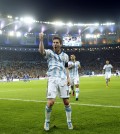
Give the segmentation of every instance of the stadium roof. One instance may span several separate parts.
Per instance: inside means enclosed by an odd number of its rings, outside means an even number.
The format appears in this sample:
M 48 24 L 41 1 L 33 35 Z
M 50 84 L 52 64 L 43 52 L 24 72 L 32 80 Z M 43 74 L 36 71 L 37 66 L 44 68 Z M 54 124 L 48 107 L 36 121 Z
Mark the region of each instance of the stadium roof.
M 60 32 L 65 34 L 66 33 L 73 32 L 77 34 L 85 31 L 88 29 L 93 29 L 92 31 L 96 30 L 94 29 L 99 29 L 100 32 L 102 28 L 103 29 L 107 27 L 115 26 L 115 22 L 109 22 L 101 23 L 97 22 L 91 23 L 75 23 L 69 22 L 57 21 L 57 20 L 53 22 L 45 21 L 36 20 L 32 17 L 25 17 L 27 16 L 21 17 L 14 17 L 10 15 L 6 16 L 0 15 L 0 29 L 3 31 L 13 31 L 26 32 L 30 33 L 29 32 L 33 33 L 38 32 L 38 33 L 42 31 L 43 32 L 48 32 L 55 33 Z

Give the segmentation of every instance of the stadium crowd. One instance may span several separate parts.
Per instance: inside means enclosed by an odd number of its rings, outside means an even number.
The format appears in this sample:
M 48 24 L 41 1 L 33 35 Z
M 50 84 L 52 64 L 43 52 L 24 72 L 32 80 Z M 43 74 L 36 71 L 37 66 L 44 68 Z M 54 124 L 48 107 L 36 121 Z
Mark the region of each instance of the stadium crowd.
M 29 52 L 11 51 L 0 51 L 0 79 L 8 75 L 13 78 L 23 78 L 24 74 L 29 74 L 30 78 L 35 78 L 44 77 L 46 76 L 47 66 L 46 60 L 38 53 L 40 52 Z M 118 49 L 114 50 L 110 50 L 98 51 L 100 50 L 92 51 L 80 51 L 82 52 L 76 51 L 70 51 L 66 52 L 69 56 L 74 53 L 76 57 L 77 60 L 80 61 L 81 65 L 81 69 L 79 73 L 81 75 L 91 75 L 93 71 L 95 75 L 96 74 L 101 74 L 103 69 L 103 65 L 104 65 L 106 60 L 108 59 L 113 66 L 114 67 L 112 72 L 114 73 L 117 71 L 115 70 L 120 70 L 120 61 L 119 50 Z

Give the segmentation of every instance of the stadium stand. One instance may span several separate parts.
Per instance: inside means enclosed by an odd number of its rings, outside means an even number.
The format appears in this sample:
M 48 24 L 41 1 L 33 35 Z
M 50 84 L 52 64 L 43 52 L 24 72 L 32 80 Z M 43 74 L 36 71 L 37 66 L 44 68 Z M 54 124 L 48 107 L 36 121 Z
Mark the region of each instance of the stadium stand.
M 28 25 L 20 21 L 15 21 L 12 19 L 5 18 L 1 16 L 0 21 L 1 26 L 0 29 L 0 79 L 1 79 L 9 74 L 11 77 L 18 78 L 22 78 L 25 73 L 29 74 L 30 77 L 33 78 L 45 77 L 47 68 L 46 60 L 42 57 L 38 51 L 38 46 L 39 42 L 38 35 L 40 31 L 38 29 L 42 28 L 43 26 L 46 27 L 45 34 L 44 43 L 46 48 L 50 49 L 52 48 L 51 44 L 51 40 L 53 36 L 58 35 L 68 41 L 67 44 L 69 44 L 68 46 L 66 45 L 63 46 L 63 51 L 64 51 L 70 55 L 74 53 L 76 57 L 76 59 L 80 61 L 82 67 L 80 71 L 80 75 L 91 75 L 93 71 L 96 74 L 101 74 L 102 72 L 103 64 L 104 66 L 106 60 L 109 60 L 113 66 L 114 67 L 113 71 L 114 73 L 116 69 L 120 70 L 120 30 L 119 23 L 110 23 L 95 25 L 90 24 L 88 25 L 83 25 L 78 28 L 79 25 L 75 25 L 69 29 L 70 33 L 66 36 L 65 34 L 68 29 L 67 25 L 62 26 L 62 28 L 57 28 L 56 32 L 55 33 L 56 26 L 52 25 L 52 23 L 43 22 L 35 23 L 33 29 L 29 30 L 29 29 Z M 79 44 L 74 42 L 79 36 L 80 41 L 79 39 L 80 46 L 73 45 L 75 44 Z M 6 22 L 4 27 L 3 25 L 2 27 L 2 22 Z M 92 30 L 92 35 L 90 32 L 91 28 Z M 18 28 L 16 30 L 16 24 Z M 71 41 L 72 39 L 72 43 L 68 43 Z M 78 30 L 81 29 L 81 31 Z M 79 31 L 79 33 L 76 32 Z M 100 30 L 103 29 L 102 31 Z M 69 45 L 72 44 L 71 46 Z

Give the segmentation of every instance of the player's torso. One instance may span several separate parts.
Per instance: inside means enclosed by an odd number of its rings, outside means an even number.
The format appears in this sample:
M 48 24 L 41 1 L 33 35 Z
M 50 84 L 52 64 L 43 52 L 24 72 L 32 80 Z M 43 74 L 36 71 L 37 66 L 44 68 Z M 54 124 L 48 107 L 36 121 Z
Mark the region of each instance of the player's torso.
M 107 65 L 106 63 L 105 67 L 105 71 L 106 73 L 110 73 L 112 68 L 112 65 L 110 64 Z
M 47 74 L 52 76 L 54 77 L 58 76 L 56 77 L 65 77 L 66 72 L 65 67 L 65 63 L 67 60 L 67 54 L 63 52 L 62 51 L 59 55 L 55 53 L 52 51 L 51 52 L 50 56 L 49 56 L 47 61 L 48 63 L 48 73 Z
M 79 75 L 78 72 L 79 65 L 79 61 L 74 61 L 76 62 L 71 61 L 67 64 L 70 65 L 71 67 L 71 65 L 75 67 L 73 67 L 69 70 L 70 76 L 71 77 L 75 77 Z

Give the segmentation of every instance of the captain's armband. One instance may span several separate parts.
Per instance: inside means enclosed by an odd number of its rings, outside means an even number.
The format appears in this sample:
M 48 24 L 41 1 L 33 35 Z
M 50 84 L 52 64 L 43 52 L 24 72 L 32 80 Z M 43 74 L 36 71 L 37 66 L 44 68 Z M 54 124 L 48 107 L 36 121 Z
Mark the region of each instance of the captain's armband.
M 68 67 L 68 62 L 66 62 L 65 65 L 65 67 Z

